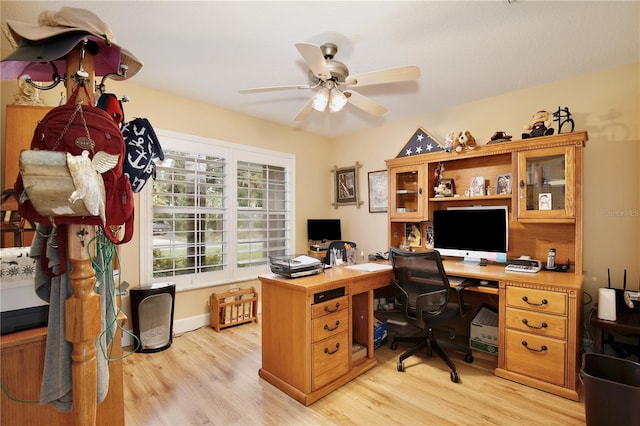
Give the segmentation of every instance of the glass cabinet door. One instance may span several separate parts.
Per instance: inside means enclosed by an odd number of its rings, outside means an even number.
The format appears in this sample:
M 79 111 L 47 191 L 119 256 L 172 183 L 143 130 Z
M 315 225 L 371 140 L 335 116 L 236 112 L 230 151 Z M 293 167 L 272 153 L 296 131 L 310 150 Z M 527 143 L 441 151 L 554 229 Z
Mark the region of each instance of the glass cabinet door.
M 574 163 L 575 147 L 559 147 L 520 152 L 518 156 L 518 213 L 520 219 L 575 219 L 575 200 L 574 195 L 575 187 L 574 183 L 575 177 Z
M 424 212 L 423 185 L 423 170 L 421 165 L 390 168 L 390 216 L 397 218 L 420 218 Z

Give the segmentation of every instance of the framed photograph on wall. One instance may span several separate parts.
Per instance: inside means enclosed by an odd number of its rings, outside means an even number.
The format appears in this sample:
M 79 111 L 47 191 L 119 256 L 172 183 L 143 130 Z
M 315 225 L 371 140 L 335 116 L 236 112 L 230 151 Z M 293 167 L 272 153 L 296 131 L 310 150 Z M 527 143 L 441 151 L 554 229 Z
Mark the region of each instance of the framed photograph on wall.
M 334 174 L 335 184 L 334 188 L 335 192 L 335 202 L 331 204 L 336 208 L 340 206 L 355 205 L 359 208 L 362 203 L 364 202 L 360 201 L 358 190 L 358 177 L 361 164 L 358 161 L 354 166 L 339 168 L 335 166 L 332 170 Z
M 512 193 L 511 180 L 511 173 L 501 174 L 497 175 L 496 182 L 496 195 L 507 195 Z
M 388 170 L 372 171 L 368 173 L 369 207 L 369 213 L 388 212 Z

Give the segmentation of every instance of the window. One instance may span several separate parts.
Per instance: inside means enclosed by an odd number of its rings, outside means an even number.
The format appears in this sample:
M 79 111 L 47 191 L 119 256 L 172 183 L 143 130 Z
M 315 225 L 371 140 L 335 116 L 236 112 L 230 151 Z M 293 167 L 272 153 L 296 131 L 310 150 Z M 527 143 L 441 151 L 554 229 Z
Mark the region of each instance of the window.
M 158 135 L 166 158 L 157 165 L 156 180 L 148 182 L 141 194 L 141 282 L 175 281 L 178 290 L 202 287 L 255 278 L 258 274 L 267 272 L 269 256 L 287 254 L 293 246 L 293 190 L 290 178 L 293 174 L 295 155 L 260 149 L 159 130 Z

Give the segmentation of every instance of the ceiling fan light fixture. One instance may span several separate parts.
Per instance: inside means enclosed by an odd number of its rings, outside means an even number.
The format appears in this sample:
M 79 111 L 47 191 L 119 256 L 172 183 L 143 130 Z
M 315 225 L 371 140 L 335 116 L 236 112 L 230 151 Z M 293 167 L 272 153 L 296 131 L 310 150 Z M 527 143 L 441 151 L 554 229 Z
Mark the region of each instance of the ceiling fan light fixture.
M 329 102 L 330 92 L 328 88 L 322 87 L 314 96 L 312 100 L 312 106 L 315 110 L 320 112 L 324 112 Z
M 329 109 L 331 113 L 341 111 L 346 104 L 348 100 L 346 96 L 341 91 L 336 88 L 333 88 L 330 93 L 329 104 Z

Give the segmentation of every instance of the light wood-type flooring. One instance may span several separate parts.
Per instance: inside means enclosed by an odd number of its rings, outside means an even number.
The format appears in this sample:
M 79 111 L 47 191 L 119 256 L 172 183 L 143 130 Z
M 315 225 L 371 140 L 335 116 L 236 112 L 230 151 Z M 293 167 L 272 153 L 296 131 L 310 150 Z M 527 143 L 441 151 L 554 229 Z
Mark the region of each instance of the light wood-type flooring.
M 576 402 L 493 376 L 492 372 L 497 362 L 494 356 L 475 353 L 475 362 L 466 364 L 457 352 L 449 350 L 461 376 L 462 383 L 452 383 L 446 365 L 436 356 L 429 358 L 424 352 L 405 360 L 406 373 L 396 371 L 397 356 L 408 346 L 401 343 L 395 352 L 386 345 L 376 350 L 377 366 L 307 408 L 259 377 L 258 370 L 261 365 L 261 324 L 251 323 L 224 329 L 219 333 L 206 327 L 175 337 L 169 349 L 154 353 L 134 353 L 124 359 L 124 383 L 125 417 L 127 426 L 158 425 L 450 425 L 585 425 L 584 402 Z

